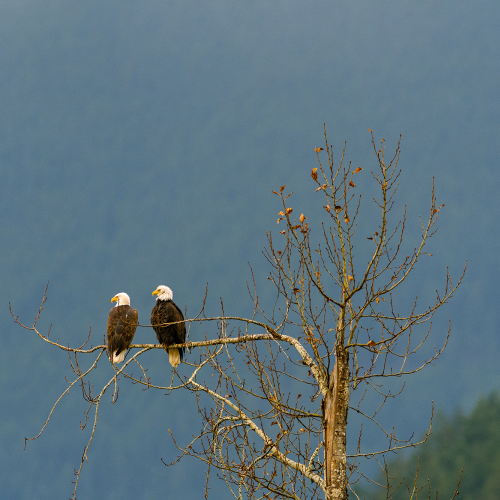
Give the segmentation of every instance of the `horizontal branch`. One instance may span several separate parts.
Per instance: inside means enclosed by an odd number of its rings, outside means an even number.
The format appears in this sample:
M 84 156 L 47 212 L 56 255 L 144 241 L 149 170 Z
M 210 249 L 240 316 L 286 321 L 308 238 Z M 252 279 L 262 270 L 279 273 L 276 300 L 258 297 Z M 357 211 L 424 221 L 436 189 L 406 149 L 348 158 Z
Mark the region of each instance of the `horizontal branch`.
M 319 386 L 321 392 L 324 396 L 328 388 L 328 384 L 327 377 L 322 372 L 303 346 L 296 338 L 279 333 L 269 326 L 258 321 L 246 318 L 221 316 L 219 317 L 185 320 L 182 322 L 222 321 L 233 320 L 255 325 L 264 329 L 269 333 L 263 334 L 242 335 L 234 338 L 227 337 L 197 342 L 191 342 L 180 344 L 174 344 L 170 347 L 185 348 L 189 348 L 229 344 L 236 344 L 264 340 L 273 340 L 286 342 L 294 346 L 302 358 L 302 363 L 309 367 Z M 36 328 L 23 325 L 17 321 L 20 325 L 29 330 L 35 331 L 39 337 L 45 341 L 66 351 L 78 353 L 91 353 L 101 349 L 107 349 L 107 345 L 100 345 L 87 349 L 77 349 L 64 346 L 56 342 L 51 341 L 46 337 L 40 334 Z M 164 348 L 159 344 L 132 344 L 129 348 L 152 349 L 157 349 Z

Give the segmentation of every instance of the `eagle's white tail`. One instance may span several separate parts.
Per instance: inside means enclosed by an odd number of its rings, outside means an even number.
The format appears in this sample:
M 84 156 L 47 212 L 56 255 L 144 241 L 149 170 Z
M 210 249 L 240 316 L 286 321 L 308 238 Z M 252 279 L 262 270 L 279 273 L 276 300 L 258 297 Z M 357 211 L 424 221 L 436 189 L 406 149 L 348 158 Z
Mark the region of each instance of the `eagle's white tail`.
M 170 364 L 175 368 L 179 365 L 180 361 L 180 354 L 179 349 L 175 348 L 171 349 L 168 349 L 169 359 Z
M 116 351 L 112 353 L 112 362 L 113 364 L 117 363 L 121 363 L 124 361 L 125 355 L 127 351 L 125 350 L 126 351 L 122 351 L 120 354 L 116 355 Z

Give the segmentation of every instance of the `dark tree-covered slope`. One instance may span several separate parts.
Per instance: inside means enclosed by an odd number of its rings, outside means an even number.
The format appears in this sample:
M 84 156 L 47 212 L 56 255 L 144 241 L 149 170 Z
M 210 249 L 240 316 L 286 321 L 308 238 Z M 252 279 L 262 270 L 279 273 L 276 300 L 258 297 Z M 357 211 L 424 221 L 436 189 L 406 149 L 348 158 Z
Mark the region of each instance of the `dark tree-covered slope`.
M 500 397 L 498 392 L 479 400 L 471 413 L 467 415 L 459 411 L 450 416 L 439 415 L 431 436 L 427 442 L 408 456 L 391 459 L 388 463 L 389 475 L 395 478 L 390 481 L 394 489 L 402 481 L 400 488 L 390 497 L 394 500 L 402 500 L 410 498 L 405 483 L 413 489 L 417 466 L 419 466 L 417 485 L 420 488 L 429 482 L 432 491 L 431 498 L 435 498 L 437 493 L 443 499 L 451 498 L 456 489 L 462 468 L 463 472 L 460 485 L 460 498 L 470 499 L 495 500 L 500 497 L 500 479 L 498 472 L 500 465 L 500 429 L 498 423 L 500 419 Z M 378 496 L 376 492 L 366 496 L 375 500 L 387 498 L 385 493 Z M 427 498 L 428 486 L 422 491 L 423 498 Z M 384 481 L 380 475 L 379 480 Z

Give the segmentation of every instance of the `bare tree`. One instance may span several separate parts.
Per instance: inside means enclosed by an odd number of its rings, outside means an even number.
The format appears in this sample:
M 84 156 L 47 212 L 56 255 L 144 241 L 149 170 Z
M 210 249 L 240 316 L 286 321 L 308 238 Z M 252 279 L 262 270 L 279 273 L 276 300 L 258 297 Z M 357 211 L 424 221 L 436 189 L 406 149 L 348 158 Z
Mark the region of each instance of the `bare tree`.
M 129 357 L 121 367 L 114 366 L 114 375 L 98 393 L 93 393 L 86 379 L 101 360 L 106 360 L 104 344 L 90 349 L 65 347 L 38 332 L 37 322 L 45 300 L 45 294 L 33 326 L 22 325 L 56 347 L 68 351 L 75 376 L 53 407 L 39 435 L 43 432 L 58 402 L 71 387 L 79 384 L 88 405 L 86 417 L 94 410 L 92 431 L 76 475 L 74 495 L 75 499 L 80 473 L 97 424 L 99 406 L 105 393 L 110 389 L 116 399 L 120 374 L 151 390 L 168 391 L 186 389 L 194 393 L 202 422 L 200 432 L 188 443 L 181 444 L 171 436 L 180 453 L 177 459 L 166 464 L 173 465 L 186 454 L 204 461 L 208 470 L 205 497 L 213 468 L 236 499 L 290 498 L 295 500 L 323 496 L 328 500 L 346 500 L 349 489 L 357 499 L 355 483 L 364 475 L 359 466 L 362 460 L 375 459 L 386 472 L 387 499 L 394 488 L 385 467 L 384 454 L 420 444 L 412 439 L 402 439 L 376 418 L 387 399 L 397 395 L 383 388 L 388 380 L 416 373 L 439 356 L 448 343 L 449 329 L 440 349 L 425 357 L 422 350 L 431 333 L 431 320 L 438 309 L 448 301 L 463 278 L 463 274 L 454 286 L 447 271 L 443 290 L 428 307 L 420 307 L 416 297 L 408 307 L 399 305 L 396 294 L 425 254 L 426 244 L 433 235 L 440 210 L 432 187 L 428 217 L 421 221 L 421 236 L 415 249 L 405 256 L 403 241 L 407 222 L 405 209 L 394 224 L 390 218 L 398 185 L 400 144 L 389 162 L 385 160 L 383 140 L 379 149 L 371 136 L 378 166 L 371 173 L 379 193 L 367 210 L 379 218 L 370 234 L 361 234 L 356 222 L 363 206 L 355 182 L 363 169 L 344 162 L 345 146 L 337 167 L 325 133 L 325 148 L 316 148 L 318 167 L 312 169 L 311 177 L 325 212 L 326 222 L 310 221 L 302 212 L 296 220 L 285 185 L 273 193 L 280 199 L 279 232 L 276 239 L 268 232 L 268 246 L 264 252 L 271 269 L 269 279 L 276 291 L 276 301 L 266 308 L 260 306 L 255 279 L 249 289 L 254 312 L 248 318 L 227 316 L 221 303 L 221 316 L 206 317 L 204 301 L 199 314 L 185 322 L 209 322 L 209 334 L 204 342 L 191 342 L 187 345 L 198 352 L 197 362 L 186 362 L 174 373 L 170 386 L 160 386 L 148 377 L 139 359 L 144 352 L 162 346 L 151 344 L 135 344 Z M 361 433 L 353 454 L 347 454 L 347 417 L 349 409 L 375 425 L 388 441 L 384 448 L 361 453 Z M 365 392 L 375 390 L 382 397 L 380 406 L 365 409 Z M 142 371 L 141 377 L 134 377 L 129 370 L 137 364 Z M 313 227 L 321 237 L 314 243 L 311 236 Z M 84 370 L 81 366 L 81 357 L 91 357 Z

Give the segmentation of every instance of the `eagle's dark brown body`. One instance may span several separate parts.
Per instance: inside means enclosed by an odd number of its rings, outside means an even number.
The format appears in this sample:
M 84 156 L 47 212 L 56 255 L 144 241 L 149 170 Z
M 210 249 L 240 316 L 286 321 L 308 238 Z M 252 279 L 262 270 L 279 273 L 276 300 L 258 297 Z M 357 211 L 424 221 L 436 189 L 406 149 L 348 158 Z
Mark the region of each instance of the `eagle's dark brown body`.
M 184 320 L 182 312 L 172 300 L 161 300 L 158 298 L 155 305 L 152 310 L 151 319 L 151 324 L 155 332 L 159 342 L 169 354 L 169 362 L 175 367 L 179 364 L 183 357 L 184 352 L 184 348 L 169 349 L 169 346 L 175 344 L 181 344 L 185 343 L 186 335 L 186 326 L 184 322 L 165 326 L 159 326 L 165 324 Z
M 129 305 L 119 305 L 111 309 L 108 317 L 107 332 L 107 342 L 110 358 L 113 363 L 123 362 L 125 354 L 133 339 L 138 322 L 138 311 Z

